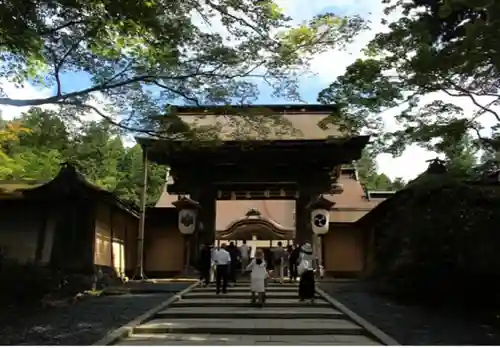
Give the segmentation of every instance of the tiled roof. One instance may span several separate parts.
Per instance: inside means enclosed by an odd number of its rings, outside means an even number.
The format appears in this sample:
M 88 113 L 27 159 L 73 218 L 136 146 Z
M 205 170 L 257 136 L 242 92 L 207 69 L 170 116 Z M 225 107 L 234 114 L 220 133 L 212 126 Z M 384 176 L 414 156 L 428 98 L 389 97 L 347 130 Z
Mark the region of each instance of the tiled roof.
M 280 127 L 266 126 L 263 120 L 259 120 L 258 131 L 246 129 L 248 122 L 234 116 L 224 116 L 206 115 L 202 116 L 178 114 L 186 123 L 201 126 L 218 126 L 217 133 L 224 140 L 256 138 L 273 139 L 325 139 L 329 136 L 344 136 L 335 126 L 331 125 L 325 130 L 319 127 L 318 123 L 327 116 L 328 112 L 312 112 L 310 113 L 299 113 L 281 114 L 291 127 L 287 132 L 280 132 Z M 262 216 L 275 222 L 286 229 L 294 228 L 295 201 L 266 200 L 231 200 L 217 202 L 216 230 L 225 230 L 231 223 L 244 217 L 248 210 L 255 209 L 261 212 Z M 361 184 L 357 179 L 347 174 L 339 177 L 339 183 L 343 185 L 344 190 L 342 194 L 328 195 L 324 197 L 336 203 L 331 212 L 331 222 L 353 222 L 364 215 L 383 200 L 377 199 L 371 200 L 365 199 L 365 193 Z M 178 199 L 178 195 L 171 195 L 164 190 L 155 207 L 172 207 L 172 203 Z M 268 120 L 272 123 L 272 117 Z
M 205 128 L 223 140 L 265 139 L 267 140 L 290 139 L 325 139 L 329 136 L 343 136 L 336 126 L 329 124 L 327 129 L 323 129 L 318 126 L 319 122 L 329 115 L 322 113 L 300 114 L 285 114 L 278 122 L 276 117 L 257 116 L 253 118 L 246 118 L 230 115 L 226 116 L 208 115 L 203 116 L 189 115 L 179 115 L 183 121 L 195 128 Z

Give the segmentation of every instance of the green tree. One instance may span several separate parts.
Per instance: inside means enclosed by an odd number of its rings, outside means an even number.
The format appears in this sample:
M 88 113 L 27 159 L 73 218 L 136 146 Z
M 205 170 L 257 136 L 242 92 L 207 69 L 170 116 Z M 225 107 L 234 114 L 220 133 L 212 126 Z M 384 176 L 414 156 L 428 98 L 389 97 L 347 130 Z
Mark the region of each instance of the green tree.
M 68 149 L 68 144 L 71 138 L 68 124 L 65 120 L 61 118 L 57 112 L 36 107 L 35 107 L 26 112 L 21 114 L 16 121 L 31 131 L 19 134 L 19 146 L 40 149 L 57 150 L 63 152 Z
M 403 180 L 399 178 L 393 183 L 387 175 L 383 173 L 378 173 L 378 171 L 374 152 L 369 149 L 365 149 L 362 154 L 362 156 L 356 163 L 358 173 L 360 180 L 367 190 L 375 190 L 384 191 L 397 190 L 403 188 L 405 184 Z
M 30 130 L 24 127 L 18 122 L 6 122 L 0 118 L 0 179 L 10 179 L 18 174 L 22 170 L 22 166 L 14 159 L 10 156 L 7 150 L 13 144 L 19 141 L 19 136 L 24 133 L 28 133 Z
M 16 162 L 17 170 L 11 174 L 13 179 L 25 179 L 49 181 L 55 177 L 59 171 L 61 163 L 64 162 L 63 157 L 60 152 L 56 149 L 47 150 L 43 151 L 35 148 L 25 148 L 21 151 L 16 153 L 11 157 Z
M 462 139 L 458 141 L 454 140 L 447 143 L 441 142 L 439 149 L 445 155 L 446 167 L 452 173 L 458 176 L 467 177 L 473 174 L 474 170 L 478 163 L 478 148 L 470 135 L 465 134 Z
M 499 79 L 500 55 L 498 42 L 500 1 L 454 0 L 414 0 L 410 1 L 382 0 L 387 5 L 386 14 L 399 10 L 403 15 L 390 25 L 387 32 L 377 34 L 366 48 L 367 58 L 356 61 L 326 89 L 320 93 L 319 100 L 323 103 L 339 103 L 342 107 L 342 112 L 329 118 L 331 122 L 340 122 L 347 127 L 374 133 L 381 133 L 383 124 L 382 112 L 395 113 L 400 129 L 378 137 L 378 150 L 398 154 L 408 145 L 415 143 L 433 150 L 438 150 L 450 140 L 458 143 L 468 131 L 472 131 L 483 146 L 495 145 L 498 141 L 484 137 L 483 126 L 478 122 L 486 117 L 492 118 L 496 123 L 492 130 L 500 126 L 500 114 L 494 108 L 500 104 Z M 465 114 L 457 102 L 459 97 L 466 97 L 478 108 L 473 114 Z M 449 102 L 437 99 L 422 106 L 422 96 L 441 91 L 453 101 Z
M 391 186 L 391 190 L 396 191 L 402 189 L 406 186 L 406 183 L 403 178 L 399 177 L 397 177 L 392 181 Z
M 0 153 L 0 179 L 23 179 L 50 180 L 59 172 L 61 163 L 68 161 L 75 163 L 82 174 L 90 181 L 99 186 L 116 194 L 122 199 L 138 204 L 140 199 L 140 188 L 142 184 L 142 153 L 139 146 L 125 148 L 116 128 L 105 122 L 87 122 L 79 125 L 67 123 L 58 113 L 37 108 L 32 108 L 17 119 L 9 122 L 2 122 L 0 130 L 0 143 L 4 151 Z M 152 164 L 149 171 L 148 194 L 148 203 L 154 203 L 159 196 L 165 177 L 165 168 Z
M 115 192 L 123 199 L 139 204 L 140 200 L 140 193 L 143 181 L 143 176 L 142 151 L 139 145 L 129 148 L 124 154 L 118 164 L 118 168 L 124 175 L 121 180 L 117 185 Z M 154 164 L 150 164 L 148 168 L 147 203 L 149 205 L 156 203 L 161 193 L 166 175 L 166 167 Z
M 115 130 L 108 124 L 103 121 L 101 122 L 88 122 L 79 127 L 78 132 L 74 137 L 71 146 L 70 154 L 68 159 L 77 164 L 80 171 L 91 181 L 103 187 L 108 190 L 113 191 L 122 175 L 117 168 L 117 162 L 124 150 L 123 145 Z
M 28 0 L 23 2 L 11 1 L 1 3 L 2 27 L 0 34 L 0 52 L 3 62 L 0 66 L 0 77 L 21 85 L 29 81 L 53 87 L 55 92 L 52 96 L 33 99 L 0 98 L 0 104 L 16 106 L 38 106 L 57 103 L 67 115 L 76 117 L 84 111 L 95 111 L 109 122 L 130 131 L 138 131 L 161 136 L 180 130 L 174 126 L 176 117 L 168 118 L 157 128 L 158 115 L 175 115 L 174 110 L 168 108 L 169 103 L 186 104 L 207 104 L 248 103 L 255 99 L 260 81 L 268 83 L 276 95 L 298 99 L 297 82 L 301 74 L 307 71 L 308 64 L 315 54 L 334 47 L 338 48 L 349 42 L 364 26 L 364 21 L 358 17 L 339 17 L 331 13 L 319 15 L 295 27 L 291 19 L 271 0 L 254 1 L 248 0 L 169 1 L 165 0 L 136 1 L 120 0 L 99 1 L 65 0 L 55 2 L 46 0 Z M 61 74 L 78 72 L 88 74 L 92 81 L 91 85 L 78 90 L 68 91 L 61 84 Z M 99 104 L 113 106 L 100 108 Z

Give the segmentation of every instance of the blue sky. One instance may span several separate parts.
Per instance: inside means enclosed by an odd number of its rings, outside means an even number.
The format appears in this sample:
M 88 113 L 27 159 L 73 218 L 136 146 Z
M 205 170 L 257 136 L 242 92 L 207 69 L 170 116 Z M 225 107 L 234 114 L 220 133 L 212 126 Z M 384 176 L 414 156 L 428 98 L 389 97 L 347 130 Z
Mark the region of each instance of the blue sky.
M 313 76 L 315 77 L 310 77 L 304 78 L 302 83 L 300 85 L 300 93 L 302 98 L 308 103 L 316 103 L 317 96 L 322 89 L 328 86 L 328 82 L 322 81 L 319 77 Z M 76 73 L 66 73 L 61 75 L 61 83 L 63 87 L 63 93 L 67 93 L 77 91 L 91 86 L 90 76 L 80 72 Z M 280 98 L 280 99 L 271 97 L 272 89 L 264 84 L 259 84 L 260 96 L 257 102 L 259 104 L 273 104 L 290 103 L 288 99 Z M 56 93 L 56 86 L 53 85 L 51 93 Z
M 348 15 L 355 13 L 367 16 L 368 12 L 366 6 L 363 11 L 359 11 L 359 1 L 343 2 L 343 6 L 332 5 L 337 1 L 317 1 L 307 2 L 312 6 L 307 6 L 308 11 L 297 11 L 296 5 L 298 5 L 298 1 L 292 0 L 284 0 L 279 2 L 281 7 L 290 12 L 295 21 L 300 22 L 308 19 L 315 15 L 327 13 L 334 13 L 340 16 Z M 328 86 L 330 82 L 317 76 L 309 76 L 302 79 L 300 86 L 300 94 L 303 100 L 309 103 L 316 103 L 317 97 L 320 91 Z M 63 92 L 71 92 L 83 89 L 91 85 L 90 77 L 84 73 L 77 73 L 72 72 L 61 75 L 61 81 L 63 88 Z M 262 104 L 275 104 L 290 103 L 290 101 L 283 98 L 275 98 L 271 97 L 272 91 L 268 86 L 262 83 L 259 87 L 260 92 L 260 96 L 257 103 Z M 52 92 L 57 91 L 54 85 Z M 300 5 L 304 5 L 301 1 Z

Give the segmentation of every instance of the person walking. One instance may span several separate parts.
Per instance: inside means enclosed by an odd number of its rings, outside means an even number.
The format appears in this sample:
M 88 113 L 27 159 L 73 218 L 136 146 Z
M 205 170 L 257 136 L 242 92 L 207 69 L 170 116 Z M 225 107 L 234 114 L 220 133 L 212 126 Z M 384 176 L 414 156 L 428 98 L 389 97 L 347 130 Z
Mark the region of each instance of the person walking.
M 310 243 L 304 243 L 301 248 L 299 258 L 298 272 L 300 276 L 299 289 L 299 300 L 301 301 L 310 300 L 312 304 L 314 302 L 315 290 L 314 262 L 314 255 L 313 257 L 312 247 Z
M 211 259 L 210 278 L 210 283 L 215 283 L 216 279 L 216 265 L 214 261 L 214 256 L 216 251 L 220 250 L 220 246 L 213 246 L 211 250 Z
M 250 255 L 250 249 L 248 245 L 247 244 L 246 240 L 243 240 L 241 246 L 239 246 L 239 254 L 240 258 L 241 266 L 242 273 L 244 273 L 249 263 Z
M 227 250 L 230 254 L 231 258 L 231 261 L 229 269 L 229 275 L 228 279 L 232 284 L 236 283 L 236 275 L 238 267 L 239 257 L 239 251 L 237 247 L 235 246 L 234 242 L 230 242 L 229 246 L 228 246 Z
M 251 303 L 256 305 L 258 297 L 258 305 L 263 306 L 265 302 L 265 294 L 266 280 L 268 277 L 268 273 L 262 250 L 257 250 L 255 256 L 255 257 L 245 269 L 245 271 L 250 271 L 251 273 L 250 277 L 251 281 L 250 289 L 251 293 Z
M 278 242 L 278 246 L 272 250 L 273 266 L 273 273 L 275 281 L 278 279 L 280 283 L 283 283 L 283 264 L 285 254 L 285 250 L 282 245 L 282 241 Z
M 228 275 L 231 262 L 231 258 L 230 254 L 226 249 L 226 245 L 222 244 L 221 248 L 213 252 L 213 260 L 216 266 L 216 294 L 219 294 L 221 290 L 222 285 L 222 293 L 227 293 Z
M 298 272 L 297 268 L 299 259 L 300 247 L 298 244 L 295 244 L 291 246 L 291 251 L 288 259 L 289 263 L 290 281 L 291 282 L 297 282 Z
M 200 276 L 200 280 L 204 281 L 204 286 L 208 286 L 210 282 L 210 274 L 212 263 L 212 246 L 207 243 L 205 243 L 202 248 L 200 252 L 199 267 Z

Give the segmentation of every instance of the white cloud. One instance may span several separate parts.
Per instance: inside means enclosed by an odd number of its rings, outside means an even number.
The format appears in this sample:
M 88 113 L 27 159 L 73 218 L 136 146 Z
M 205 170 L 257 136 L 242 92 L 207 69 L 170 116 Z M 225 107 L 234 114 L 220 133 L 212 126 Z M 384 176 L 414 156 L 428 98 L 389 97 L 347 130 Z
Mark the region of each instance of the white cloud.
M 27 84 L 22 88 L 18 88 L 12 83 L 0 80 L 0 87 L 3 92 L 7 97 L 15 99 L 30 99 L 45 98 L 51 96 L 51 89 L 40 89 Z M 1 115 L 3 119 L 8 120 L 18 117 L 22 113 L 27 111 L 31 107 L 19 107 L 0 105 L 0 109 Z

